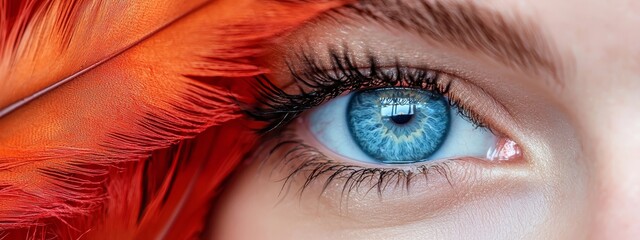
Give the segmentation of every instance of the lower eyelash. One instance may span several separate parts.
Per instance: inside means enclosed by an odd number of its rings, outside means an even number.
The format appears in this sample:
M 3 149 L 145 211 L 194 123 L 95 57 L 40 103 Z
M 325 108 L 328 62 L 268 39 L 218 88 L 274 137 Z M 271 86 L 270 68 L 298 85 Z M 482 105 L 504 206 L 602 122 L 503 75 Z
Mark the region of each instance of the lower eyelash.
M 287 149 L 281 158 L 276 159 L 277 163 L 273 168 L 273 172 L 290 171 L 286 176 L 277 180 L 283 183 L 279 196 L 286 196 L 296 179 L 301 178 L 303 182 L 297 192 L 301 196 L 309 186 L 320 180 L 324 180 L 320 194 L 324 193 L 333 183 L 339 183 L 342 187 L 341 195 L 343 199 L 352 195 L 353 191 L 360 192 L 364 190 L 367 194 L 374 189 L 380 197 L 390 187 L 396 189 L 405 189 L 408 193 L 411 188 L 411 183 L 418 178 L 423 178 L 428 182 L 430 177 L 437 176 L 444 177 L 451 187 L 453 185 L 450 179 L 451 173 L 451 166 L 457 159 L 435 162 L 416 166 L 411 170 L 395 168 L 372 168 L 338 162 L 323 154 L 315 148 L 302 142 L 292 130 L 286 129 L 267 138 L 270 147 L 262 150 L 269 150 L 264 159 L 267 162 L 277 150 Z M 264 153 L 259 150 L 256 155 L 260 155 Z

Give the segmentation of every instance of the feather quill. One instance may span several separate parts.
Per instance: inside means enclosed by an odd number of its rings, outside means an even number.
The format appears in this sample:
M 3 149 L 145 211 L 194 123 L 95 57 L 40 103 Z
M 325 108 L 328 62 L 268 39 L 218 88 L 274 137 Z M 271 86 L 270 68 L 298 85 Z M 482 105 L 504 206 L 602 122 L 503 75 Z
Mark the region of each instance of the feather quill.
M 246 90 L 233 86 L 265 71 L 254 62 L 261 53 L 261 45 L 325 10 L 341 5 L 345 1 L 260 0 L 223 0 L 153 1 L 143 2 L 86 0 L 68 1 L 24 1 L 0 0 L 0 109 L 17 105 L 0 118 L 0 237 L 7 239 L 81 239 L 191 239 L 200 236 L 211 199 L 220 183 L 240 160 L 256 139 L 250 131 L 237 131 L 246 126 L 233 99 L 246 98 Z M 11 104 L 25 98 L 30 100 L 16 105 Z M 64 83 L 48 89 L 65 78 Z

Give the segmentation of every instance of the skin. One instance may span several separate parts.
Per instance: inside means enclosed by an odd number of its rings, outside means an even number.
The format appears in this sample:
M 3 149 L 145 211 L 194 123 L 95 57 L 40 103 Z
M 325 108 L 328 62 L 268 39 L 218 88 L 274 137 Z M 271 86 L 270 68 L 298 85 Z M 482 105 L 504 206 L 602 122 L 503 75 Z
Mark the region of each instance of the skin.
M 445 46 L 435 45 L 405 31 L 385 28 L 372 22 L 338 23 L 320 20 L 304 26 L 277 44 L 265 61 L 274 68 L 273 77 L 277 79 L 286 78 L 282 60 L 296 52 L 289 46 L 300 46 L 308 38 L 315 38 L 315 50 L 343 41 L 349 43 L 351 50 L 361 45 L 376 46 L 375 52 L 383 56 L 405 56 L 408 62 L 426 62 L 444 69 L 462 69 L 457 73 L 469 83 L 485 91 L 504 108 L 485 117 L 499 131 L 519 144 L 523 152 L 523 158 L 500 163 L 478 160 L 466 160 L 452 167 L 452 185 L 443 177 L 433 176 L 429 182 L 417 180 L 409 191 L 399 188 L 388 188 L 379 195 L 361 190 L 348 196 L 348 202 L 341 201 L 341 185 L 330 186 L 322 193 L 322 180 L 308 187 L 302 195 L 295 191 L 300 188 L 300 178 L 290 184 L 292 191 L 281 194 L 283 183 L 279 180 L 291 170 L 276 163 L 283 153 L 278 151 L 268 159 L 260 150 L 250 156 L 223 192 L 212 217 L 212 238 L 217 239 L 587 239 L 633 239 L 640 235 L 640 173 L 640 134 L 640 46 L 639 16 L 640 2 L 619 0 L 607 1 L 548 0 L 530 1 L 496 0 L 481 3 L 496 11 L 508 14 L 513 13 L 533 18 L 556 48 L 565 70 L 560 79 L 562 84 L 549 83 L 540 76 L 514 69 L 480 55 Z M 304 136 L 304 117 L 289 125 Z M 479 109 L 494 109 L 481 97 L 468 105 L 480 105 Z M 464 94 L 479 95 L 473 89 Z M 265 140 L 263 145 L 268 147 L 273 141 Z

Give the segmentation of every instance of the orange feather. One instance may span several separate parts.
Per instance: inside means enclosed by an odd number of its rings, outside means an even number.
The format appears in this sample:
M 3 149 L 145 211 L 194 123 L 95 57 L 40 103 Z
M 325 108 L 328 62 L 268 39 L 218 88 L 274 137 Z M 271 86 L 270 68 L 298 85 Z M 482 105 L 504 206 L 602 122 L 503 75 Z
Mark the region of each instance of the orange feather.
M 234 99 L 248 99 L 246 90 L 236 85 L 266 71 L 253 60 L 261 54 L 263 44 L 325 10 L 341 5 L 345 1 L 253 0 L 122 1 L 78 0 L 74 1 L 0 0 L 0 147 L 0 238 L 11 239 L 57 238 L 62 239 L 175 239 L 196 238 L 202 233 L 210 203 L 217 187 L 252 146 L 257 137 L 247 129 Z

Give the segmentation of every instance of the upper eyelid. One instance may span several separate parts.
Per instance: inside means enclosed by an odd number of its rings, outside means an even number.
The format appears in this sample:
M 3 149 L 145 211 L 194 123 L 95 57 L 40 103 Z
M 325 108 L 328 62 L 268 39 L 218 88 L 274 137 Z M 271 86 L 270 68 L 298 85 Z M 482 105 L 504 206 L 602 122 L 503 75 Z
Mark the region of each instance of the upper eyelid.
M 427 89 L 442 92 L 449 92 L 448 87 L 455 82 L 467 82 L 463 86 L 473 86 L 476 90 L 468 90 L 473 93 L 478 91 L 482 95 L 492 99 L 491 95 L 486 92 L 480 87 L 466 80 L 446 71 L 442 71 L 434 67 L 416 67 L 415 64 L 405 63 L 398 60 L 392 61 L 379 61 L 377 55 L 367 54 L 366 60 L 357 61 L 353 51 L 352 53 L 345 43 L 341 48 L 329 47 L 329 63 L 321 61 L 326 57 L 313 56 L 317 51 L 309 52 L 303 49 L 287 60 L 288 69 L 293 78 L 291 82 L 300 88 L 304 81 L 315 80 L 325 78 L 336 78 L 328 84 L 344 84 L 338 78 L 342 78 L 341 74 L 348 73 L 354 75 L 343 79 L 348 80 L 355 80 L 349 77 L 359 78 L 360 75 L 375 81 L 381 81 L 379 74 L 375 76 L 370 76 L 359 71 L 370 69 L 379 73 L 379 68 L 387 68 L 401 72 L 401 75 L 391 75 L 400 83 L 412 83 L 401 78 L 405 76 L 413 76 L 407 71 L 421 71 L 434 74 L 428 82 L 440 89 Z M 279 111 L 288 113 L 282 118 L 271 121 L 260 133 L 265 133 L 287 123 L 304 111 L 330 100 L 338 95 L 305 96 L 310 92 L 317 90 L 328 90 L 321 88 L 312 88 L 305 92 L 296 94 L 285 91 L 274 84 L 265 76 L 260 82 L 269 87 L 270 94 L 260 94 L 264 97 L 275 96 L 280 91 L 295 100 L 302 101 L 307 97 L 312 99 L 311 105 L 301 108 L 302 103 L 277 106 Z M 503 135 L 508 131 L 503 127 L 497 127 L 493 124 L 484 123 L 486 119 L 480 118 L 480 114 L 475 113 L 475 109 L 465 107 L 461 112 L 467 119 L 472 119 L 476 126 L 484 127 L 488 125 L 492 131 L 497 131 Z M 248 110 L 250 116 L 256 120 L 265 121 L 264 117 L 260 116 L 265 109 L 258 108 Z M 367 86 L 376 87 L 389 86 L 361 81 L 357 85 L 345 84 L 360 89 Z M 497 101 L 492 101 L 491 104 L 498 105 L 500 110 L 492 107 L 493 111 L 505 112 L 505 107 Z M 467 106 L 455 97 L 449 99 L 456 105 Z M 279 99 L 274 102 L 282 104 L 287 99 Z M 413 83 L 425 84 L 424 80 Z M 381 67 L 383 66 L 394 66 L 392 67 Z M 415 85 L 407 86 L 420 87 Z M 343 90 L 353 90 L 347 88 Z
M 336 10 L 328 14 L 335 16 L 336 21 L 347 19 L 360 24 L 363 20 L 376 22 L 386 26 L 399 27 L 417 34 L 426 40 L 433 41 L 455 47 L 460 47 L 464 50 L 481 52 L 503 64 L 536 74 L 550 80 L 545 83 L 554 86 L 561 86 L 564 72 L 564 65 L 556 48 L 546 37 L 539 26 L 529 19 L 517 14 L 507 16 L 493 9 L 485 8 L 473 2 L 451 2 L 420 0 L 416 1 L 398 0 L 372 0 L 359 2 Z M 517 9 L 512 12 L 518 13 Z
M 456 91 L 449 91 L 446 89 L 441 89 L 442 92 L 449 92 L 450 100 L 454 100 L 455 104 L 467 106 L 464 110 L 466 114 L 470 113 L 476 115 L 471 118 L 485 123 L 486 124 L 476 126 L 488 127 L 495 135 L 505 137 L 512 137 L 519 132 L 522 128 L 516 118 L 504 104 L 496 99 L 490 91 L 475 83 L 476 76 L 463 73 L 456 72 L 458 68 L 452 68 L 449 66 L 442 66 L 438 64 L 431 64 L 420 61 L 415 62 L 411 60 L 398 60 L 400 56 L 396 56 L 385 54 L 377 55 L 374 47 L 365 47 L 360 53 L 351 51 L 348 43 L 344 43 L 339 47 L 332 45 L 327 48 L 329 55 L 339 56 L 343 58 L 343 61 L 351 61 L 352 66 L 359 69 L 367 69 L 374 65 L 380 68 L 392 68 L 415 69 L 431 72 L 439 74 L 439 81 L 447 83 L 441 85 L 445 86 L 456 85 Z M 288 70 L 304 72 L 311 69 L 300 65 L 301 62 L 313 63 L 318 65 L 310 70 L 315 73 L 327 70 L 332 71 L 332 65 L 322 61 L 328 58 L 316 49 L 312 49 L 302 46 L 296 54 L 284 60 L 297 64 Z M 486 119 L 490 115 L 497 115 L 502 116 L 499 121 L 492 119 Z M 466 100 L 471 99 L 475 99 L 476 103 L 471 103 Z M 471 98 L 469 94 L 472 94 L 477 97 Z M 361 54 L 364 54 L 365 58 L 363 59 Z M 464 97 L 465 100 L 459 100 Z M 481 115 L 486 117 L 479 117 Z
M 349 54 L 349 50 L 345 49 L 341 52 L 335 49 L 329 49 L 333 61 L 333 67 L 324 67 L 318 64 L 314 57 L 303 52 L 297 56 L 305 63 L 305 70 L 299 72 L 288 64 L 288 68 L 293 79 L 291 82 L 298 87 L 299 93 L 288 93 L 274 83 L 264 75 L 257 78 L 258 82 L 257 89 L 259 101 L 263 105 L 247 109 L 244 112 L 255 120 L 269 122 L 265 128 L 259 130 L 259 134 L 269 132 L 293 119 L 303 111 L 321 104 L 341 94 L 345 91 L 368 86 L 381 87 L 383 83 L 390 83 L 380 74 L 365 76 Z M 399 83 L 411 83 L 432 86 L 437 86 L 438 75 L 437 71 L 421 68 L 413 68 L 413 70 L 433 73 L 423 75 L 424 79 L 404 79 L 403 77 L 414 75 L 405 71 L 405 64 L 397 62 L 395 68 L 399 71 L 389 76 Z M 371 54 L 368 69 L 378 72 L 375 57 Z M 324 70 L 333 68 L 333 72 L 340 72 L 354 74 L 344 78 L 337 75 L 331 75 L 332 70 Z M 379 80 L 379 82 L 372 82 L 360 81 L 360 77 L 370 78 L 374 81 Z M 278 112 L 287 112 L 281 119 L 276 119 Z M 323 83 L 310 83 L 314 80 L 327 81 Z M 350 83 L 343 82 L 342 80 L 356 80 Z M 431 89 L 432 90 L 446 91 L 446 87 L 442 89 L 436 89 Z M 306 92 L 303 87 L 312 88 Z M 271 107 L 275 112 L 267 112 Z M 321 93 L 315 91 L 325 91 Z

